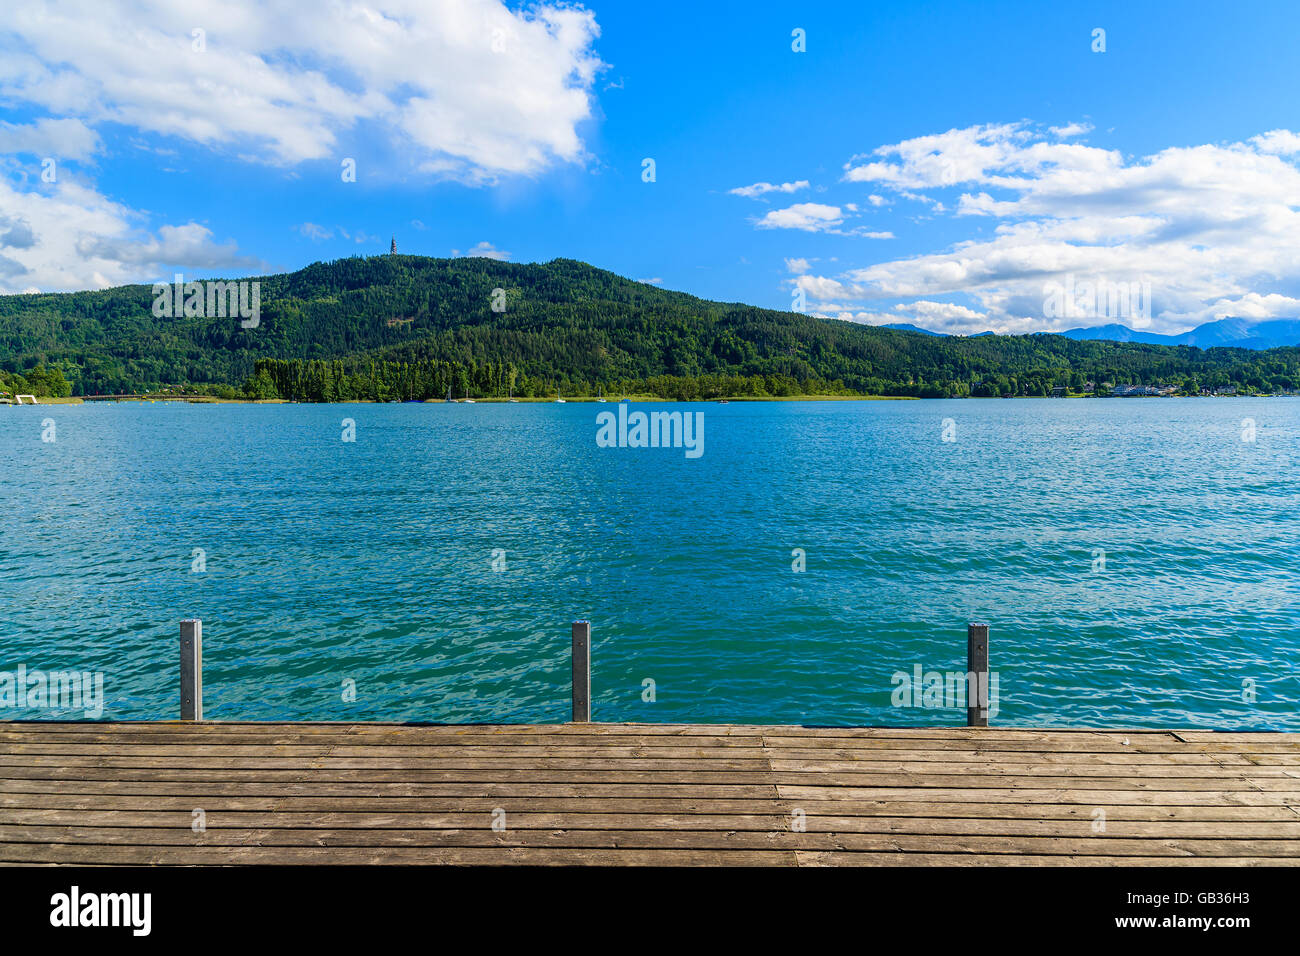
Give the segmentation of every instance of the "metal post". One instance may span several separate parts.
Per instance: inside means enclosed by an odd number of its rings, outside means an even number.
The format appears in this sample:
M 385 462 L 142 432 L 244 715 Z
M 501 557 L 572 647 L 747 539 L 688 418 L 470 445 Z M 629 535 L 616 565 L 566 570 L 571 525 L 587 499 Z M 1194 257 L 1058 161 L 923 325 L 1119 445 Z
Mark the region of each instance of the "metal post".
M 971 727 L 988 727 L 989 658 L 988 639 L 989 626 L 985 624 L 968 624 L 968 647 L 967 690 L 968 717 L 967 725 Z
M 202 625 L 199 619 L 187 619 L 180 622 L 181 705 L 181 719 L 195 721 L 203 719 L 202 696 Z
M 591 722 L 590 692 L 590 623 L 586 621 L 574 621 L 572 625 L 572 722 Z

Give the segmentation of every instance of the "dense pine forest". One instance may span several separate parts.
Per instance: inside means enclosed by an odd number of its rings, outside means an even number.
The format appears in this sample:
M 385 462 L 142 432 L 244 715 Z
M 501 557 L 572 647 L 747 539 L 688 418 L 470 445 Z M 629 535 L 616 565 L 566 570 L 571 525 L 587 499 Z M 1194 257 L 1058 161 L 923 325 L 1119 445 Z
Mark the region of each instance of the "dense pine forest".
M 650 394 L 678 399 L 809 394 L 860 394 L 929 397 L 1048 395 L 1056 390 L 1083 391 L 1087 383 L 1173 386 L 1188 394 L 1219 387 L 1266 394 L 1300 388 L 1300 347 L 1255 351 L 1070 340 L 1055 335 L 940 337 L 705 300 L 643 284 L 571 259 L 520 265 L 481 258 L 444 259 L 389 255 L 317 263 L 293 273 L 259 277 L 261 312 L 257 327 L 243 328 L 238 317 L 154 317 L 154 289 L 143 285 L 89 292 L 0 296 L 0 391 L 82 395 L 141 393 L 173 387 L 227 397 L 283 398 L 310 401 L 436 399 L 458 397 Z

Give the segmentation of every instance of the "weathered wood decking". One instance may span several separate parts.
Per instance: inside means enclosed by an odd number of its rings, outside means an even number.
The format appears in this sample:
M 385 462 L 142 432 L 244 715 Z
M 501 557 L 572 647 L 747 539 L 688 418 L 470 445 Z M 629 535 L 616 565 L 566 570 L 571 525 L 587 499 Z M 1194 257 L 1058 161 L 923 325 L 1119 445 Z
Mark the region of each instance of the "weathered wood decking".
M 0 863 L 143 864 L 335 863 L 588 864 L 1032 864 L 1294 864 L 1300 861 L 1300 735 L 986 729 L 827 729 L 773 726 L 576 724 L 537 726 L 437 726 L 380 724 L 168 723 L 0 723 Z M 201 809 L 205 830 L 192 829 Z

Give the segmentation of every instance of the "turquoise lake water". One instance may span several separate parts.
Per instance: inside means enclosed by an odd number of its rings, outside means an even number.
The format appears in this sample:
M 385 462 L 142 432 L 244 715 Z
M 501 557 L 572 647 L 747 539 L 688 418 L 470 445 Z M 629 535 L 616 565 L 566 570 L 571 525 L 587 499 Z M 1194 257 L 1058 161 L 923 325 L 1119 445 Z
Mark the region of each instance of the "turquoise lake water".
M 1300 729 L 1300 496 L 1296 481 L 1300 402 L 1292 399 L 1131 399 L 631 405 L 631 409 L 703 412 L 704 451 L 596 447 L 596 415 L 616 404 L 199 405 L 172 403 L 0 408 L 5 507 L 0 515 L 0 667 L 103 672 L 105 719 L 170 719 L 178 715 L 178 620 L 203 619 L 205 716 L 215 719 L 357 719 L 534 722 L 569 719 L 569 622 L 592 620 L 595 720 L 910 725 L 964 724 L 963 708 L 894 706 L 897 673 L 963 671 L 967 621 L 987 621 L 998 694 L 995 724 Z M 0 718 L 80 717 L 67 709 L 8 708 Z M 355 420 L 355 442 L 342 441 L 343 419 Z

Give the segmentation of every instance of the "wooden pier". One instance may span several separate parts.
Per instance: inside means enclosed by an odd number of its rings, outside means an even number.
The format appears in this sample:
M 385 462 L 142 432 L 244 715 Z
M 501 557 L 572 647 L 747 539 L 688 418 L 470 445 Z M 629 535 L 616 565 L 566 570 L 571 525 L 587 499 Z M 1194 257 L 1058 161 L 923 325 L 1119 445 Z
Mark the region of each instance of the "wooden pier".
M 592 723 L 590 622 L 571 623 L 572 723 L 552 725 L 204 722 L 203 622 L 189 618 L 179 625 L 179 722 L 0 722 L 0 864 L 489 864 L 668 865 L 1275 865 L 1300 863 L 1300 734 L 990 728 L 988 625 L 968 625 L 967 727 L 897 728 Z
M 909 729 L 710 725 L 428 725 L 361 723 L 186 723 L 0 723 L 0 864 L 253 864 L 1046 865 L 1294 865 L 1300 861 L 1300 734 L 951 728 Z

